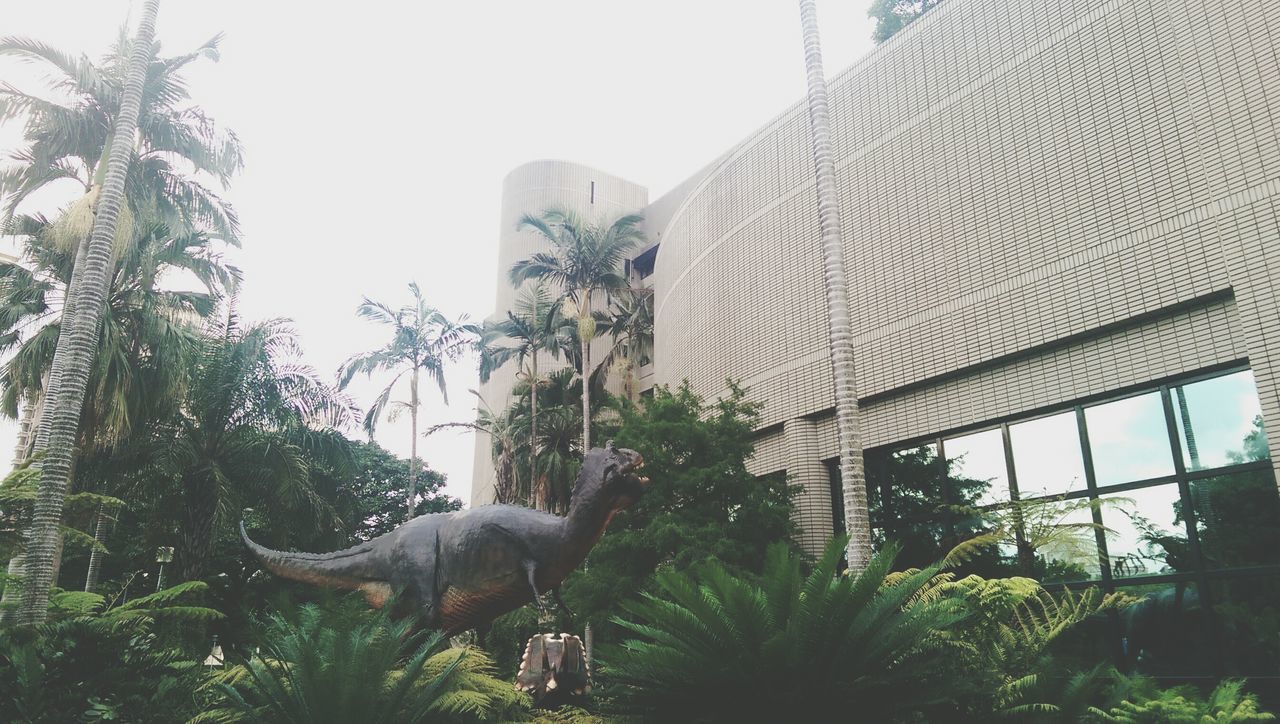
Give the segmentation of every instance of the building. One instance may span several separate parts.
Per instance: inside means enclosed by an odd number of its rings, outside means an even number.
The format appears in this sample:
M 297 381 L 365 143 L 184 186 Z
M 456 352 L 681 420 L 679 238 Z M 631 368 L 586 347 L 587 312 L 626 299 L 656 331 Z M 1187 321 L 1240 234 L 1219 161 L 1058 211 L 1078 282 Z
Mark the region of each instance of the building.
M 1037 550 L 1047 579 L 1098 581 L 1110 588 L 1166 585 L 1200 600 L 1275 607 L 1280 546 L 1274 478 L 1280 438 L 1280 2 L 1244 6 L 1219 0 L 1068 0 L 1045 3 L 948 0 L 830 81 L 834 142 L 842 203 L 863 434 L 877 537 L 942 542 L 966 526 L 954 505 L 1040 499 L 1061 523 L 1084 522 L 1086 550 Z M 552 202 L 610 211 L 643 210 L 654 244 L 635 263 L 655 291 L 655 384 L 680 384 L 714 399 L 732 374 L 765 404 L 753 467 L 759 475 L 783 470 L 803 488 L 797 512 L 805 546 L 813 550 L 840 528 L 835 427 L 813 172 L 805 106 L 800 101 L 679 187 L 649 202 L 642 187 L 572 164 L 540 162 L 515 170 L 505 185 L 501 263 L 510 265 L 532 242 L 513 232 L 508 215 Z M 1227 511 L 1231 501 L 1248 501 L 1247 511 Z

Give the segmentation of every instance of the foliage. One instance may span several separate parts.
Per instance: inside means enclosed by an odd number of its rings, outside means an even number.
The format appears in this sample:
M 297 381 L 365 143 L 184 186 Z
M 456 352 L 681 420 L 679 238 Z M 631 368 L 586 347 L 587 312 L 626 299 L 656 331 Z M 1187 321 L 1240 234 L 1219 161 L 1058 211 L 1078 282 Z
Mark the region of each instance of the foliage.
M 0 174 L 0 196 L 7 197 L 3 216 L 8 220 L 32 193 L 58 180 L 76 180 L 88 193 L 76 206 L 87 210 L 96 199 L 92 190 L 100 182 L 116 117 L 119 113 L 132 42 L 124 27 L 110 53 L 98 63 L 57 50 L 37 40 L 14 37 L 0 38 L 0 54 L 30 62 L 50 72 L 50 93 L 25 92 L 7 84 L 0 88 L 0 122 L 25 116 L 25 147 L 10 154 L 10 163 Z M 134 161 L 128 173 L 126 198 L 134 212 L 151 209 L 159 213 L 161 221 L 176 229 L 210 231 L 229 243 L 237 242 L 239 221 L 231 207 L 194 177 L 205 172 L 224 185 L 243 165 L 242 147 L 234 134 L 219 130 L 213 120 L 190 103 L 184 74 L 190 64 L 203 59 L 218 60 L 219 35 L 187 54 L 152 58 L 144 86 Z M 86 238 L 87 230 L 74 236 Z
M 877 43 L 883 42 L 931 9 L 939 4 L 943 0 L 874 0 L 868 11 L 868 16 L 876 21 L 873 37 Z
M 198 626 L 220 617 L 219 613 L 192 602 L 207 591 L 203 583 L 193 582 L 114 606 L 97 594 L 81 592 L 56 592 L 51 599 L 51 622 L 35 628 L 0 628 L 0 720 L 16 722 L 45 722 L 119 720 L 135 722 L 169 722 L 183 719 L 195 711 L 197 701 L 192 697 L 202 675 L 194 656 L 174 645 L 163 633 L 167 628 Z
M 315 528 L 334 524 L 332 507 L 316 493 L 312 478 L 317 460 L 325 461 L 328 469 L 349 470 L 348 442 L 337 430 L 349 423 L 353 414 L 347 402 L 319 380 L 311 369 L 294 361 L 301 352 L 294 334 L 283 320 L 272 320 L 242 328 L 233 311 L 219 328 L 204 335 L 180 412 L 157 426 L 150 440 L 153 461 L 146 482 L 151 494 L 162 498 L 161 507 L 170 511 L 177 528 L 176 564 L 183 579 L 197 579 L 206 571 L 218 530 L 238 520 L 242 508 L 253 505 L 273 520 L 304 521 Z
M 947 670 L 949 637 L 969 616 L 962 602 L 954 597 L 925 595 L 936 570 L 916 571 L 887 578 L 894 554 L 892 548 L 875 556 L 865 571 L 855 577 L 835 575 L 845 541 L 833 540 L 809 576 L 802 576 L 800 559 L 781 545 L 770 546 L 759 584 L 738 577 L 718 563 L 709 563 L 688 574 L 665 568 L 657 573 L 658 592 L 623 606 L 631 617 L 616 621 L 636 637 L 602 656 L 601 674 L 620 704 L 636 713 L 686 721 L 828 721 L 855 711 L 870 721 L 880 721 L 939 702 L 951 701 L 967 683 Z
M 1242 680 L 1226 680 L 1219 683 L 1206 698 L 1190 685 L 1160 689 L 1154 680 L 1143 677 L 1127 677 L 1116 673 L 1111 698 L 1122 699 L 1105 711 L 1095 707 L 1089 711 L 1099 721 L 1126 724 L 1207 724 L 1213 722 L 1246 722 L 1275 721 L 1275 716 L 1260 709 L 1256 695 L 1245 693 Z
M 223 673 L 210 685 L 218 699 L 214 708 L 194 718 L 193 722 L 259 721 L 264 722 L 477 722 L 511 718 L 527 708 L 528 699 L 491 675 L 492 665 L 482 653 L 468 649 L 441 650 L 446 641 L 439 632 L 416 631 L 412 618 L 393 622 L 387 612 L 340 613 L 336 616 L 312 604 L 302 607 L 292 619 L 280 614 L 272 615 L 261 653 Z
M 564 592 L 571 606 L 594 625 L 597 642 L 607 642 L 618 633 L 608 621 L 622 610 L 621 604 L 643 590 L 652 590 L 652 574 L 662 566 L 681 571 L 713 558 L 730 570 L 759 573 L 770 543 L 789 540 L 792 533 L 791 498 L 794 488 L 781 476 L 754 477 L 745 465 L 753 453 L 752 432 L 758 418 L 758 407 L 746 399 L 745 391 L 732 383 L 730 395 L 708 405 L 685 385 L 673 391 L 662 386 L 638 406 L 622 405 L 620 425 L 614 436 L 616 445 L 641 451 L 645 458 L 645 473 L 653 481 L 637 504 L 613 517 L 607 533 L 592 550 L 585 567 L 567 579 Z
M 331 496 L 324 490 L 318 490 L 322 497 L 333 497 L 335 510 L 350 535 L 359 540 L 369 540 L 390 531 L 402 522 L 404 501 L 409 487 L 409 461 L 398 457 L 373 442 L 351 441 L 350 446 L 351 463 L 348 470 L 334 471 Z M 455 511 L 461 509 L 461 501 L 442 492 L 446 481 L 445 475 L 418 462 L 418 497 L 415 515 Z M 343 536 L 341 546 L 349 543 L 349 536 Z

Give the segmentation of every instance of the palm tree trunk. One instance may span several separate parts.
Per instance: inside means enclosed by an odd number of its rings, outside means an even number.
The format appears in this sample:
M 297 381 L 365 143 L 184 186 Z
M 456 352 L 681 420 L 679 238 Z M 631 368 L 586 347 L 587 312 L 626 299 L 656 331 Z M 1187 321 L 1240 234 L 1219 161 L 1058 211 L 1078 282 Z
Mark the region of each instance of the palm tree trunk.
M 814 0 L 800 0 L 808 90 L 807 97 L 811 126 L 829 325 L 845 518 L 850 537 L 846 553 L 849 569 L 856 574 L 864 571 L 871 557 L 871 543 L 866 484 L 861 445 L 853 350 L 846 275 L 844 260 L 839 199 L 831 150 L 826 83 L 824 76 Z
M 537 363 L 537 346 L 534 344 L 531 360 L 530 394 L 531 412 L 530 447 L 530 481 L 537 481 L 537 386 L 538 382 Z M 537 508 L 546 510 L 546 504 L 544 500 L 534 504 Z
M 416 364 L 411 376 L 410 404 L 411 414 L 411 457 L 409 463 L 409 484 L 406 521 L 410 520 L 414 517 L 415 507 L 414 500 L 416 493 L 417 467 L 418 412 L 419 404 L 419 369 Z
M 84 590 L 89 593 L 97 586 L 104 549 L 105 540 L 110 526 L 114 523 L 114 518 L 103 503 L 99 503 L 95 518 L 94 538 L 95 544 L 91 550 Z
M 109 285 L 109 268 L 117 222 L 124 202 L 125 182 L 132 155 L 132 146 L 138 125 L 143 85 L 154 48 L 154 36 L 159 0 L 147 0 L 132 51 L 128 75 L 116 123 L 106 178 L 99 201 L 80 286 L 71 290 L 76 299 L 76 316 L 71 321 L 72 331 L 63 351 L 66 358 L 59 393 L 52 401 L 48 440 L 34 512 L 19 621 L 27 626 L 42 623 L 46 618 L 59 526 L 63 513 L 70 469 L 90 370 L 97 348 L 100 323 Z
M 583 451 L 584 455 L 591 450 L 590 430 L 591 416 L 590 409 L 590 339 L 582 335 L 581 343 L 582 353 L 582 388 L 583 410 Z
M 176 561 L 181 581 L 199 580 L 203 575 L 213 547 L 214 527 L 218 504 L 216 483 L 210 479 L 193 476 L 184 476 L 182 487 L 184 494 L 176 557 Z

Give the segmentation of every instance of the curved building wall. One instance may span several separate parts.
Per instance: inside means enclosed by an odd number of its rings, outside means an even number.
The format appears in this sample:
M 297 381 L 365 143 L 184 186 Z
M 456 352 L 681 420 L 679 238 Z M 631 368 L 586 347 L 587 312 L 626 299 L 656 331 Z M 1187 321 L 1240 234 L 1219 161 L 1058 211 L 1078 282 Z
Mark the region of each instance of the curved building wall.
M 1280 145 L 1276 125 L 1280 120 L 1280 3 L 1243 7 L 1220 0 L 1111 0 L 1018 4 L 997 0 L 949 0 L 832 81 L 831 98 L 865 446 L 869 447 L 948 430 L 1247 357 L 1253 368 L 1265 418 L 1280 418 Z M 725 156 L 689 191 L 663 231 L 654 273 L 656 325 L 655 381 L 675 385 L 685 378 L 704 396 L 721 394 L 726 376 L 740 377 L 765 406 L 755 471 L 787 470 L 804 488 L 798 510 L 806 546 L 819 547 L 831 532 L 831 502 L 823 459 L 835 454 L 831 377 L 809 133 L 805 108 L 798 103 Z M 1280 451 L 1280 425 L 1269 425 L 1270 447 Z
M 509 283 L 508 272 L 513 264 L 537 252 L 550 251 L 550 245 L 536 233 L 517 230 L 518 221 L 526 213 L 537 214 L 551 206 L 574 210 L 587 218 L 607 220 L 643 209 L 649 198 L 645 188 L 615 176 L 578 164 L 554 160 L 541 160 L 525 164 L 510 172 L 503 181 L 501 211 L 499 223 L 497 281 L 493 318 L 502 316 L 513 307 L 518 291 Z M 473 505 L 492 503 L 494 476 L 491 454 L 491 441 L 486 434 L 477 433 L 471 499 Z M 486 405 L 497 414 L 510 404 L 510 392 L 516 381 L 517 366 L 512 362 L 495 372 L 487 383 L 480 385 L 479 391 Z M 544 373 L 564 366 L 565 362 L 539 355 L 539 372 Z

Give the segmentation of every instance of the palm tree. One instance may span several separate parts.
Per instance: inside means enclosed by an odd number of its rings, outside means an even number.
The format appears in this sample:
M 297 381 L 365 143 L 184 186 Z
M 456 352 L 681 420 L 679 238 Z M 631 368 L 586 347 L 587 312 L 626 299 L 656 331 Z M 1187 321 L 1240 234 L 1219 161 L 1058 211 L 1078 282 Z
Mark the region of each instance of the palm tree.
M 146 221 L 134 225 L 129 242 L 118 251 L 101 329 L 99 348 L 90 377 L 79 433 L 80 459 L 96 450 L 108 455 L 141 423 L 166 417 L 181 398 L 186 362 L 198 343 L 200 320 L 212 313 L 217 300 L 237 286 L 241 272 L 221 259 L 208 236 L 197 231 L 174 236 L 163 223 Z M 17 417 L 21 401 L 42 400 L 65 313 L 65 288 L 72 274 L 73 251 L 63 248 L 44 219 L 19 216 L 15 228 L 24 232 L 27 258 L 23 263 L 0 262 L 0 351 L 13 353 L 0 371 L 0 414 Z M 205 288 L 200 292 L 162 290 L 157 286 L 161 277 L 177 272 L 189 274 Z M 100 522 L 93 524 L 99 538 L 91 553 L 86 591 L 94 586 L 107 527 Z M 78 461 L 71 489 L 89 490 Z M 33 453 L 34 440 L 29 435 L 19 454 L 24 461 Z
M 54 182 L 75 181 L 83 187 L 85 196 L 75 206 L 67 224 L 84 228 L 78 237 L 86 237 L 93 218 L 87 212 L 99 196 L 120 110 L 132 43 L 124 29 L 110 54 L 98 64 L 57 50 L 37 40 L 14 37 L 0 38 L 0 53 L 33 63 L 50 72 L 57 101 L 8 86 L 0 87 L 0 122 L 26 116 L 26 146 L 10 154 L 11 164 L 0 173 L 0 196 L 7 196 L 3 217 L 10 220 L 30 195 Z M 230 206 L 197 180 L 196 173 L 209 173 L 223 185 L 243 166 L 242 148 L 235 134 L 221 131 L 199 108 L 191 107 L 183 73 L 190 64 L 201 59 L 218 60 L 219 35 L 186 55 L 149 58 L 142 92 L 133 163 L 126 178 L 126 197 L 131 211 L 154 209 L 171 228 L 202 228 L 230 243 L 238 243 L 238 219 Z
M 624 377 L 624 389 L 627 398 L 634 402 L 636 398 L 636 376 L 638 369 L 652 361 L 654 335 L 653 290 L 633 287 L 615 292 L 608 311 L 598 315 L 598 331 L 609 335 L 613 343 L 600 365 L 600 370 L 604 372 L 621 366 Z
M 861 441 L 852 338 L 838 191 L 831 147 L 826 82 L 824 76 L 814 0 L 800 0 L 808 88 L 807 99 L 811 124 L 825 284 L 828 310 L 841 477 L 845 514 L 849 535 L 847 558 L 850 570 L 862 571 L 872 556 L 867 493 Z
M 125 190 L 148 65 L 151 59 L 159 0 L 147 0 L 130 60 L 128 76 L 115 125 L 106 172 L 84 261 L 82 278 L 68 291 L 77 300 L 75 315 L 58 344 L 65 366 L 57 397 L 52 401 L 48 440 L 49 444 L 42 466 L 38 497 L 33 515 L 26 562 L 25 581 L 19 619 L 24 625 L 37 625 L 45 620 L 58 536 L 76 437 L 90 370 L 97 347 L 101 317 L 109 285 L 108 271 L 117 221 L 125 199 Z
M 202 577 L 219 526 L 236 519 L 243 507 L 265 508 L 269 518 L 307 516 L 313 525 L 332 523 L 332 510 L 314 491 L 312 479 L 315 466 L 342 467 L 348 456 L 347 441 L 339 431 L 355 419 L 348 402 L 319 380 L 313 370 L 295 361 L 301 352 L 295 334 L 284 320 L 272 320 L 241 329 L 232 310 L 221 327 L 202 340 L 182 404 L 173 418 L 157 426 L 151 442 L 153 464 L 145 482 L 161 497 L 169 496 L 178 521 L 177 567 L 184 581 Z
M 372 440 L 379 419 L 388 408 L 394 414 L 407 409 L 411 418 L 411 441 L 410 474 L 406 520 L 413 518 L 416 491 L 417 467 L 418 415 L 421 403 L 420 380 L 422 373 L 436 381 L 444 401 L 448 403 L 444 372 L 445 363 L 458 359 L 467 350 L 475 345 L 480 332 L 477 326 L 465 322 L 465 316 L 455 322 L 448 319 L 439 311 L 426 303 L 416 283 L 409 283 L 412 303 L 397 309 L 366 298 L 356 311 L 359 317 L 391 327 L 392 338 L 384 347 L 370 352 L 352 356 L 338 370 L 339 388 L 344 390 L 356 373 L 363 372 L 370 377 L 377 371 L 394 371 L 394 376 L 368 409 L 364 419 L 364 428 Z M 409 396 L 408 401 L 392 401 L 391 396 L 395 387 L 408 374 Z
M 485 326 L 482 334 L 480 364 L 480 380 L 487 383 L 492 373 L 514 359 L 519 369 L 517 380 L 523 377 L 529 384 L 530 415 L 529 436 L 530 444 L 529 457 L 530 481 L 537 479 L 538 396 L 535 392 L 541 383 L 538 371 L 538 353 L 545 352 L 558 359 L 561 350 L 570 342 L 562 330 L 563 320 L 559 312 L 559 305 L 553 303 L 544 285 L 539 281 L 527 287 L 518 298 L 515 310 L 507 312 L 507 318 Z
M 569 304 L 569 313 L 577 316 L 577 330 L 581 347 L 581 373 L 584 380 L 589 380 L 591 372 L 590 344 L 596 332 L 593 302 L 596 291 L 607 296 L 613 291 L 627 287 L 627 281 L 621 273 L 622 264 L 630 250 L 644 242 L 643 233 L 639 227 L 643 217 L 635 214 L 624 215 L 607 224 L 586 222 L 574 212 L 561 209 L 547 209 L 539 217 L 527 214 L 520 219 L 517 229 L 532 229 L 552 245 L 552 252 L 537 253 L 513 265 L 509 275 L 512 283 L 518 286 L 531 279 L 545 280 L 561 288 L 561 301 Z M 582 450 L 590 450 L 590 384 L 583 384 Z

